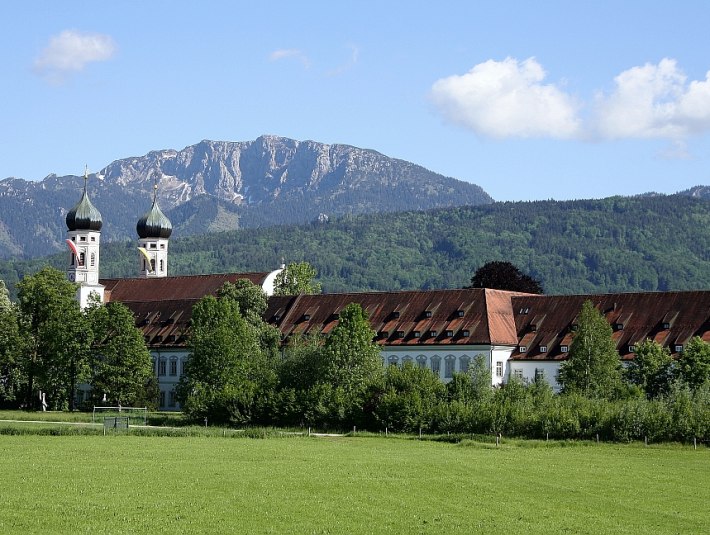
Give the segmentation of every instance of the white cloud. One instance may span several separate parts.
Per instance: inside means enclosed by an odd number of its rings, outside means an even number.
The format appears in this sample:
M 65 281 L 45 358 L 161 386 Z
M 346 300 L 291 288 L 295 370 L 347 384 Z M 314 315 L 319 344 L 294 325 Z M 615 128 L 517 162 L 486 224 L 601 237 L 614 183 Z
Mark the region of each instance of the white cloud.
M 436 107 L 448 121 L 471 129 L 479 134 L 496 138 L 517 137 L 529 138 L 534 137 L 570 138 L 579 134 L 580 122 L 577 113 L 577 105 L 571 97 L 553 85 L 542 84 L 546 74 L 541 66 L 533 57 L 521 62 L 511 57 L 501 61 L 490 60 L 477 65 L 466 74 L 449 76 L 435 82 L 431 91 L 431 97 Z
M 710 71 L 704 81 L 693 81 L 688 84 L 686 75 L 678 68 L 675 60 L 665 58 L 656 65 L 647 64 L 629 69 L 615 77 L 615 89 L 610 95 L 599 95 L 597 102 L 594 129 L 598 136 L 605 139 L 626 138 L 660 138 L 678 140 L 710 130 Z
M 464 126 L 483 136 L 498 138 L 519 137 L 539 137 L 596 140 L 660 138 L 671 141 L 671 147 L 662 154 L 666 157 L 688 157 L 685 139 L 710 131 L 710 70 L 703 81 L 689 81 L 674 59 L 663 59 L 659 63 L 633 67 L 614 77 L 614 89 L 607 94 L 601 93 L 587 106 L 551 84 L 543 84 L 545 73 L 541 65 L 533 58 L 520 62 L 512 57 L 501 61 L 490 60 L 475 66 L 467 74 L 450 76 L 434 82 L 431 91 L 431 97 L 437 109 L 447 121 Z M 583 119 L 580 112 L 584 108 L 589 108 L 589 116 Z
M 34 68 L 36 72 L 47 77 L 53 81 L 62 81 L 67 74 L 83 70 L 86 65 L 93 62 L 105 61 L 111 58 L 116 50 L 116 45 L 110 36 L 97 33 L 89 33 L 72 30 L 65 30 L 51 38 L 48 44 L 34 61 Z
M 284 59 L 294 59 L 302 63 L 305 68 L 309 68 L 311 63 L 307 55 L 302 51 L 298 49 L 277 49 L 272 52 L 269 56 L 270 61 L 278 61 Z

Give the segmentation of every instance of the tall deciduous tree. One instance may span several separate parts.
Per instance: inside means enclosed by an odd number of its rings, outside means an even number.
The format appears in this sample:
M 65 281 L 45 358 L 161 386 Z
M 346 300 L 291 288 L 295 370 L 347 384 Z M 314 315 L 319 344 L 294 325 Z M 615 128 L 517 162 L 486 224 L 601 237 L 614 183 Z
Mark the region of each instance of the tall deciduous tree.
M 479 268 L 471 279 L 471 288 L 484 288 L 523 292 L 535 294 L 540 294 L 544 292 L 541 283 L 532 277 L 524 273 L 510 262 L 498 261 L 493 261 L 485 264 Z
M 583 305 L 578 318 L 578 329 L 574 336 L 567 359 L 560 367 L 559 380 L 564 392 L 576 392 L 581 393 L 588 397 L 609 399 L 618 394 L 621 382 L 621 367 L 616 345 L 612 337 L 613 332 L 611 327 L 603 316 L 590 301 L 586 301 Z
M 27 378 L 27 390 L 26 403 L 28 407 L 37 405 L 37 395 L 39 391 L 46 392 L 50 406 L 58 409 L 67 407 L 74 408 L 75 392 L 77 385 L 88 377 L 88 362 L 89 348 L 92 342 L 92 333 L 75 297 L 76 285 L 66 280 L 64 273 L 52 268 L 46 267 L 37 273 L 24 278 L 18 285 L 19 308 L 21 316 L 20 332 L 25 342 L 24 368 Z
M 289 263 L 276 277 L 274 283 L 274 295 L 289 295 L 312 294 L 320 294 L 322 285 L 314 280 L 317 274 L 316 269 L 307 262 L 299 262 L 297 263 Z
M 91 384 L 95 399 L 102 399 L 105 394 L 108 402 L 121 406 L 155 406 L 157 402 L 155 398 L 155 380 L 151 357 L 141 333 L 135 326 L 133 314 L 123 303 L 109 303 L 105 305 L 97 304 L 86 311 L 95 336 L 95 341 L 92 351 L 92 369 Z
M 701 338 L 696 336 L 687 343 L 678 362 L 678 376 L 682 380 L 692 389 L 696 389 L 710 380 L 710 343 L 704 342 Z
M 17 308 L 11 303 L 4 284 L 0 280 L 0 403 L 15 407 L 22 394 L 22 390 L 25 385 L 25 376 L 20 364 L 20 359 L 24 352 L 22 340 L 19 332 L 18 315 Z
M 380 349 L 374 341 L 375 332 L 370 325 L 367 315 L 359 304 L 351 303 L 340 311 L 338 323 L 327 338 L 324 345 L 325 378 L 331 385 L 342 388 L 347 392 L 361 391 L 382 377 L 383 369 L 381 362 Z
M 190 354 L 177 390 L 178 398 L 185 412 L 193 419 L 207 418 L 212 422 L 237 424 L 248 422 L 252 417 L 260 379 L 264 369 L 263 358 L 256 333 L 242 316 L 237 302 L 229 298 L 218 299 L 208 295 L 195 304 L 192 312 L 190 346 Z
M 634 358 L 625 369 L 625 376 L 629 382 L 641 388 L 649 398 L 654 398 L 665 392 L 670 387 L 672 359 L 669 351 L 658 343 L 647 339 L 637 345 L 635 349 Z

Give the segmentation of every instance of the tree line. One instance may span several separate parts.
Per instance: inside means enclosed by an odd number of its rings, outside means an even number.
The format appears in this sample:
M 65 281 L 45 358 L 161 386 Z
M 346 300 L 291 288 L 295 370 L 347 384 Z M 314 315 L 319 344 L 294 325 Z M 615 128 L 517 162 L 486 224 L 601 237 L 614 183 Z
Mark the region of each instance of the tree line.
M 384 368 L 375 336 L 363 309 L 354 303 L 341 310 L 337 326 L 325 337 L 295 337 L 280 345 L 277 331 L 258 319 L 266 306 L 265 297 L 245 282 L 237 287 L 227 286 L 215 297 L 206 297 L 194 308 L 190 357 L 177 394 L 187 416 L 197 422 L 207 420 L 220 425 L 247 425 L 308 426 L 330 429 L 368 429 L 374 431 L 444 433 L 496 433 L 533 438 L 599 438 L 605 440 L 710 440 L 710 345 L 695 337 L 675 362 L 666 349 L 649 340 L 637 348 L 638 359 L 623 369 L 612 338 L 611 327 L 589 301 L 580 312 L 579 327 L 559 376 L 563 391 L 556 395 L 544 378 L 528 384 L 513 378 L 502 387 L 493 388 L 487 363 L 481 358 L 475 360 L 467 373 L 459 373 L 446 385 L 428 369 L 409 364 Z

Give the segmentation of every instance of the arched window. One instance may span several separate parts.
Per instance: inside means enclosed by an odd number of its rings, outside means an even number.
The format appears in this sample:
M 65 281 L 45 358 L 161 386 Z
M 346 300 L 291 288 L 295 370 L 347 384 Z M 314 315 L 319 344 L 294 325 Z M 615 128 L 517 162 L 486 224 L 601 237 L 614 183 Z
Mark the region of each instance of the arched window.
M 459 361 L 460 363 L 460 371 L 463 373 L 467 373 L 469 369 L 470 363 L 470 357 L 466 356 L 462 356 Z
M 150 263 L 151 267 L 151 271 L 155 272 L 155 259 L 151 259 Z
M 440 376 L 441 361 L 441 357 L 437 356 L 433 356 L 432 358 L 431 356 L 431 369 L 433 373 L 437 376 Z
M 403 366 L 410 362 L 410 364 L 413 362 L 413 358 L 411 356 L 407 355 L 402 358 L 402 364 Z
M 445 378 L 452 378 L 455 370 L 455 364 L 456 358 L 452 355 L 447 355 L 445 358 Z
M 398 357 L 394 355 L 390 355 L 388 358 L 388 365 L 391 366 L 397 366 L 398 364 L 399 359 Z
M 92 252 L 90 255 L 90 265 L 91 267 L 95 267 L 96 262 L 95 253 Z
M 164 260 L 161 259 L 159 264 L 160 266 L 160 271 L 163 272 L 164 270 Z
M 79 266 L 84 266 L 85 264 L 85 253 L 83 252 L 81 252 L 79 256 Z
M 426 368 L 427 357 L 424 355 L 420 355 L 416 357 L 417 363 L 419 368 Z

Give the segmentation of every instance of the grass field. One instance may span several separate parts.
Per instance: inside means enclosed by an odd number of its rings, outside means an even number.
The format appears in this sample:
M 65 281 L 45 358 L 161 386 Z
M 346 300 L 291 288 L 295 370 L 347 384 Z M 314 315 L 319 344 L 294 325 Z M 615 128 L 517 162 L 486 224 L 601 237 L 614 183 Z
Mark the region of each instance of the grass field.
M 250 439 L 213 437 L 73 436 L 0 436 L 0 533 L 166 533 L 706 533 L 710 524 L 710 449 L 693 447 L 594 444 L 548 445 L 542 443 L 516 442 L 498 447 L 470 442 L 458 444 L 371 437 Z

